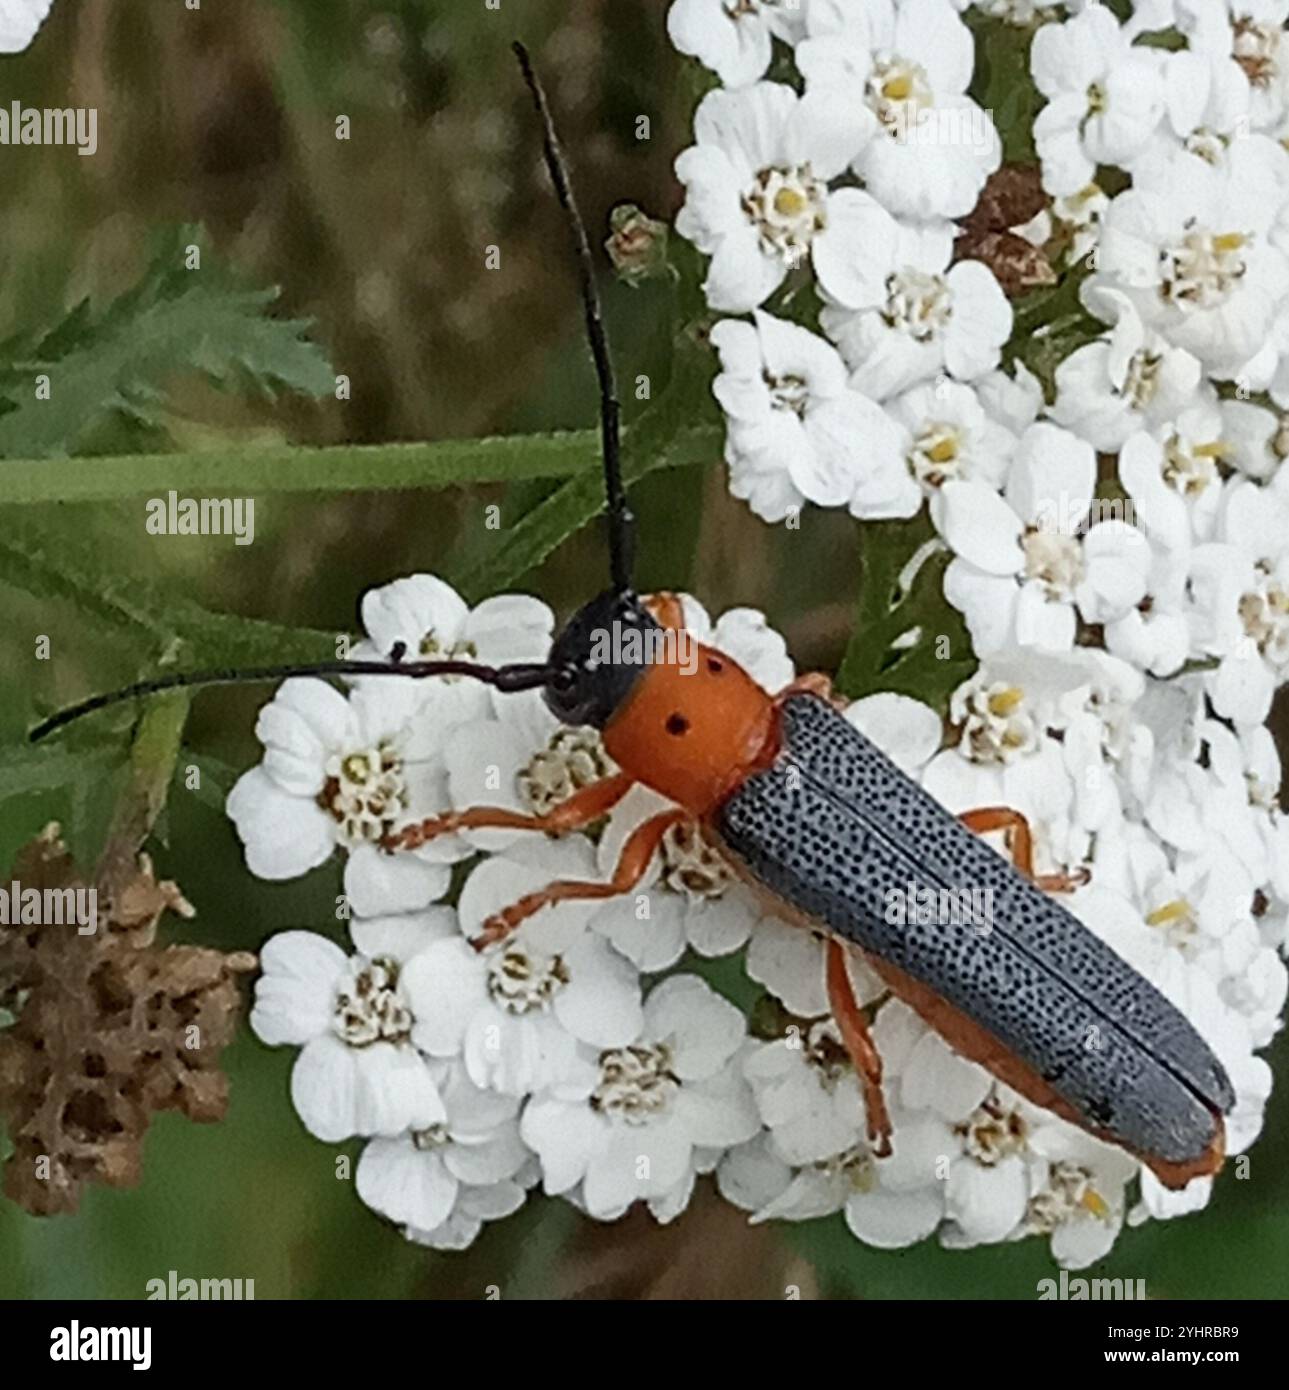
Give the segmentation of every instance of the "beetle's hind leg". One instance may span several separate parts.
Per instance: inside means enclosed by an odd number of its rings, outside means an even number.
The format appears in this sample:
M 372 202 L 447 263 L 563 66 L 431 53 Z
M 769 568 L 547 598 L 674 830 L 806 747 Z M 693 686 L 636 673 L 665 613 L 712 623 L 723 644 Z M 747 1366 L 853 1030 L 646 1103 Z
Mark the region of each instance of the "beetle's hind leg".
M 611 878 L 607 883 L 575 880 L 560 880 L 526 896 L 485 920 L 482 932 L 472 940 L 475 949 L 481 951 L 504 940 L 526 920 L 544 907 L 563 901 L 609 898 L 626 894 L 639 883 L 644 876 L 667 831 L 688 817 L 682 810 L 667 810 L 645 821 L 636 828 L 625 842 Z
M 830 1008 L 863 1089 L 867 1122 L 867 1135 L 876 1157 L 888 1157 L 892 1151 L 891 1138 L 892 1128 L 882 1087 L 882 1061 L 862 1010 L 856 1000 L 847 969 L 844 945 L 831 937 L 827 943 L 826 976 Z
M 822 699 L 840 711 L 844 711 L 850 702 L 835 691 L 832 678 L 822 672 L 806 672 L 797 676 L 776 695 L 776 703 L 781 703 L 792 695 L 804 693 L 812 694 Z
M 980 835 L 1000 830 L 1005 831 L 1005 841 L 1014 866 L 1046 892 L 1069 892 L 1089 882 L 1091 873 L 1084 867 L 1072 873 L 1036 874 L 1034 870 L 1033 835 L 1027 819 L 1023 814 L 1007 807 L 988 807 L 962 812 L 959 818 L 969 829 Z

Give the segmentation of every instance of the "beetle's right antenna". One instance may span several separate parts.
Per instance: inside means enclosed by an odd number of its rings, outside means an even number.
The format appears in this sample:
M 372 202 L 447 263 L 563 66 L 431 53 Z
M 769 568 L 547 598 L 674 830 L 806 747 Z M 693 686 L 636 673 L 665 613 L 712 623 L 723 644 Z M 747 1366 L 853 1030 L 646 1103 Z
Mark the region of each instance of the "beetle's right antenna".
M 621 474 L 620 407 L 587 234 L 579 211 L 544 89 L 534 70 L 527 49 L 517 41 L 512 44 L 543 127 L 545 159 L 555 191 L 571 227 L 577 259 L 586 326 L 600 387 L 603 467 L 607 499 L 611 576 L 615 590 L 625 593 L 632 591 L 634 518 L 628 506 Z

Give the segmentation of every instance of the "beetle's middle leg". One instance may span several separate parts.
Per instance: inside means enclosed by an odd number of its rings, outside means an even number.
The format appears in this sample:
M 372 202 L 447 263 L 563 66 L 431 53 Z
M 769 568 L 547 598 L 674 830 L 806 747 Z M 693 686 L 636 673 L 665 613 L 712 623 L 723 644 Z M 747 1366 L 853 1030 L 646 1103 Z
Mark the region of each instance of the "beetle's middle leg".
M 610 811 L 635 784 L 628 773 L 620 772 L 585 785 L 544 815 L 527 814 L 503 808 L 483 807 L 449 812 L 402 828 L 391 833 L 382 843 L 386 850 L 413 850 L 438 837 L 461 830 L 489 829 L 539 830 L 554 834 L 581 828 L 592 823 Z
M 687 818 L 687 812 L 676 809 L 661 812 L 640 824 L 625 841 L 611 878 L 607 883 L 576 880 L 560 880 L 526 896 L 485 920 L 481 933 L 473 939 L 474 948 L 480 951 L 505 939 L 524 921 L 548 905 L 563 901 L 608 898 L 626 894 L 643 878 L 667 831 Z
M 841 1033 L 843 1042 L 859 1077 L 864 1094 L 868 1138 L 877 1157 L 890 1156 L 892 1127 L 882 1088 L 882 1061 L 863 1013 L 856 999 L 846 966 L 845 949 L 839 940 L 831 938 L 827 941 L 826 978 L 830 1009 Z
M 959 818 L 973 832 L 980 834 L 1001 830 L 1005 831 L 1005 841 L 1014 865 L 1039 888 L 1051 892 L 1068 892 L 1087 883 L 1091 875 L 1086 868 L 1081 868 L 1074 873 L 1060 873 L 1037 875 L 1034 870 L 1033 835 L 1027 819 L 1022 813 L 1006 807 L 989 807 L 962 812 Z

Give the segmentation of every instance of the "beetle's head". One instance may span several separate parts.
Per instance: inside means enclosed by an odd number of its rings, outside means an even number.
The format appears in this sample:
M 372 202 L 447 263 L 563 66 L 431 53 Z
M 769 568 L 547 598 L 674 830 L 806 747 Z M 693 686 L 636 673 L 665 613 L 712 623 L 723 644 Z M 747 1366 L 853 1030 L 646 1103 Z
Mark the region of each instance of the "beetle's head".
M 607 590 L 576 611 L 555 639 L 548 659 L 552 672 L 544 688 L 544 697 L 549 710 L 564 724 L 604 727 L 628 697 L 646 667 L 650 645 L 643 636 L 660 626 L 635 593 Z

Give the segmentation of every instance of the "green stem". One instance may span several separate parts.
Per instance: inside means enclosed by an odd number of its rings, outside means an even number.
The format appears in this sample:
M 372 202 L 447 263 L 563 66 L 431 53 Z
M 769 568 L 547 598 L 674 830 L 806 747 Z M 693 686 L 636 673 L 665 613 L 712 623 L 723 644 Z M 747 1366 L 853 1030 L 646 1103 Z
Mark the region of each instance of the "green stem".
M 574 476 L 598 465 L 598 434 L 592 430 L 557 433 L 373 446 L 344 445 L 319 448 L 284 446 L 261 447 L 231 446 L 180 453 L 79 458 L 60 460 L 0 460 L 0 505 L 105 501 L 166 493 L 174 487 L 185 493 L 255 494 L 262 493 L 375 491 Z
M 104 850 L 96 870 L 95 882 L 110 893 L 136 873 L 138 851 L 146 840 L 165 804 L 181 745 L 189 704 L 189 693 L 181 691 L 156 698 L 149 704 L 141 719 L 131 747 L 129 779 L 114 811 Z

